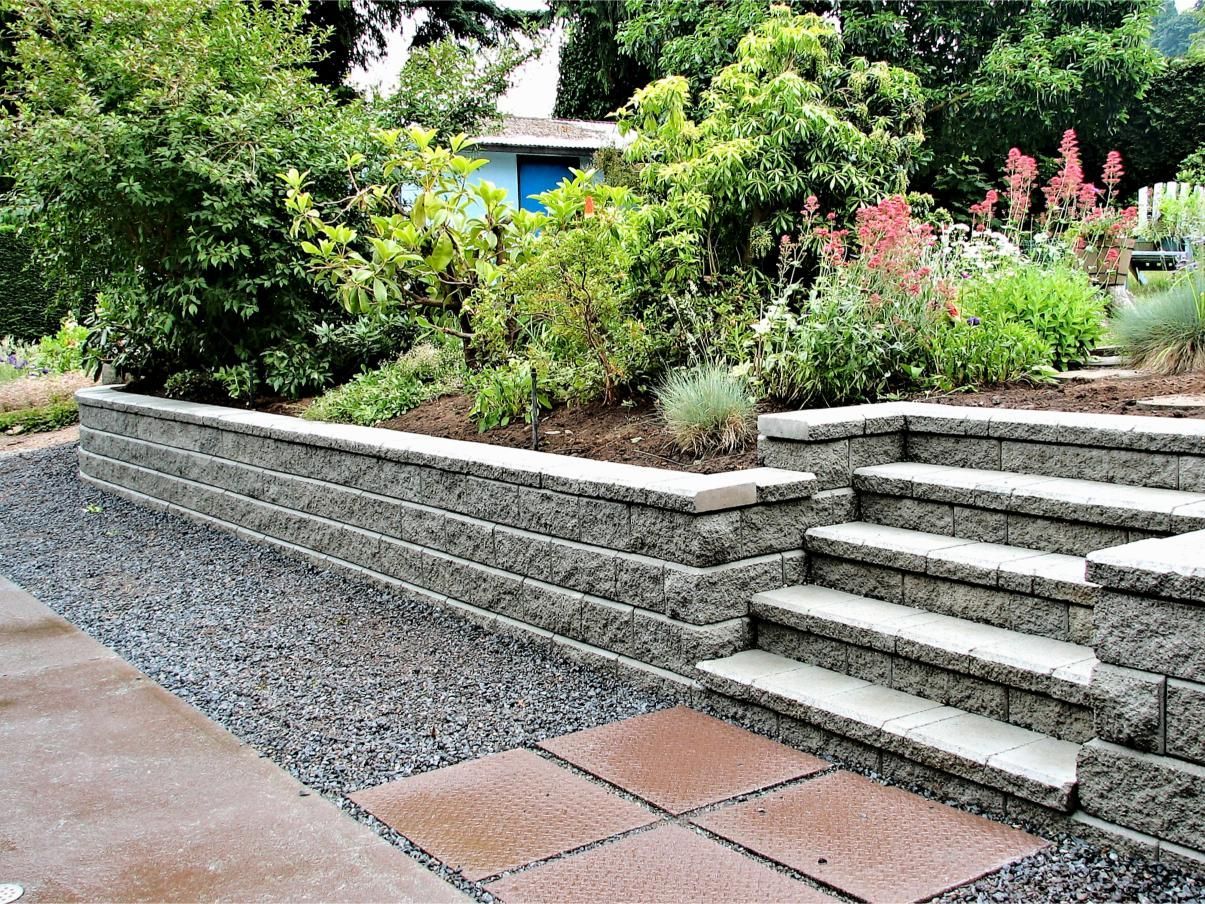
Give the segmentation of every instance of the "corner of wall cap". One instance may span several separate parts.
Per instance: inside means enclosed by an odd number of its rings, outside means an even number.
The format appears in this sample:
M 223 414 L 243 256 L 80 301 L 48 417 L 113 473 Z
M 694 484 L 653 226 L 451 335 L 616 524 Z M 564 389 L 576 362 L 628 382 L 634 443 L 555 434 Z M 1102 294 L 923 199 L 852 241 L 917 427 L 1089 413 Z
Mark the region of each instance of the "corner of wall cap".
M 881 433 L 904 429 L 908 403 L 886 402 L 831 408 L 804 409 L 798 411 L 761 415 L 758 420 L 759 433 L 764 437 L 803 441 L 822 441 L 839 439 L 871 433 Z
M 1181 575 L 1205 578 L 1205 529 L 1166 537 L 1151 538 L 1092 552 L 1086 557 L 1088 563 L 1146 571 L 1167 572 Z
M 77 389 L 74 393 L 75 400 L 103 400 L 118 397 L 123 394 L 118 388 L 112 385 L 97 385 L 84 387 Z
M 747 471 L 734 471 L 707 475 L 694 474 L 650 484 L 645 491 L 645 499 L 650 505 L 672 508 L 699 514 L 753 505 L 757 502 L 758 490 L 756 484 Z

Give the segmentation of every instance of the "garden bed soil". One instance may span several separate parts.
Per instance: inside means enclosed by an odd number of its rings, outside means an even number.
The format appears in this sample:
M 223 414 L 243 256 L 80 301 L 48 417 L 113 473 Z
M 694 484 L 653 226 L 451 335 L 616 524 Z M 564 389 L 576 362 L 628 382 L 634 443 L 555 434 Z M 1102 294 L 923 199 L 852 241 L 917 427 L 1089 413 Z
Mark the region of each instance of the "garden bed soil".
M 677 450 L 669 433 L 658 421 L 655 407 L 647 400 L 629 406 L 608 406 L 598 403 L 559 407 L 541 418 L 539 429 L 539 451 L 599 460 L 704 473 L 713 473 L 757 467 L 755 443 L 734 454 L 710 456 L 700 459 Z M 381 423 L 380 427 L 454 439 L 473 441 L 515 448 L 531 448 L 532 426 L 521 421 L 480 434 L 468 415 L 473 398 L 457 394 L 429 401 L 397 418 Z
M 914 400 L 966 406 L 1134 415 L 1161 417 L 1205 417 L 1205 408 L 1151 409 L 1139 407 L 1137 401 L 1159 396 L 1190 394 L 1205 394 L 1205 371 L 1175 376 L 1146 375 L 1128 379 L 1105 379 L 1089 382 L 1060 384 L 1053 386 L 1005 386 L 978 392 L 919 397 Z

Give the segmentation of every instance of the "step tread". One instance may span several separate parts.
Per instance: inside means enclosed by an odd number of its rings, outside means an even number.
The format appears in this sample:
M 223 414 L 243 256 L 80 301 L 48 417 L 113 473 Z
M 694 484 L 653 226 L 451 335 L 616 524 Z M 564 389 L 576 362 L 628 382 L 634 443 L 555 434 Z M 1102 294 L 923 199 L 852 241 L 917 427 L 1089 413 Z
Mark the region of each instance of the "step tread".
M 854 473 L 854 485 L 859 491 L 1008 511 L 1066 520 L 1097 522 L 1119 527 L 1180 532 L 1205 527 L 1205 494 L 1176 490 L 1067 478 L 909 462 L 901 462 L 859 468 Z
M 858 521 L 810 528 L 806 533 L 806 545 L 809 551 L 945 578 L 1089 605 L 1094 604 L 1100 587 L 1085 577 L 1086 559 L 1081 557 L 992 543 Z
M 757 618 L 803 631 L 897 655 L 1042 694 L 1086 706 L 1092 671 L 1097 661 L 1092 648 L 895 603 L 891 603 L 815 585 L 798 585 L 755 594 L 751 610 Z
M 1081 745 L 1065 741 L 899 691 L 763 651 L 753 650 L 697 664 L 702 681 L 716 690 L 763 705 L 837 733 L 1057 809 L 1068 810 L 1072 806 L 1076 777 L 1076 759 Z

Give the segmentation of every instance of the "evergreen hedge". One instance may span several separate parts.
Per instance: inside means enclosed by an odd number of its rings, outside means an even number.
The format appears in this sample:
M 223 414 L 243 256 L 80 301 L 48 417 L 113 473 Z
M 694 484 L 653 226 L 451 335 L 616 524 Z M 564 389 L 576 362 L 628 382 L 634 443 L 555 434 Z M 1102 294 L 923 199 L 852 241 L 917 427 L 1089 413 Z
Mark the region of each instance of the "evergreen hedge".
M 31 265 L 31 244 L 12 226 L 0 225 L 0 337 L 11 336 L 22 342 L 28 342 L 55 332 L 61 320 L 67 313 L 66 302 L 56 299 L 54 289 L 45 283 L 37 269 Z

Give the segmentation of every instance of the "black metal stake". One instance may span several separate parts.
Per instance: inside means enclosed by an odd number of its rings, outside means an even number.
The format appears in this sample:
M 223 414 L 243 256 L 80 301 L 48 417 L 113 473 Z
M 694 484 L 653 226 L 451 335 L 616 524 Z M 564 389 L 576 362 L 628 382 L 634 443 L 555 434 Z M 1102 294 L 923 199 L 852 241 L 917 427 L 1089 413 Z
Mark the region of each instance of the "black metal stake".
M 531 393 L 531 414 L 532 436 L 532 449 L 538 452 L 539 440 L 539 411 L 536 369 L 533 364 L 530 369 Z

